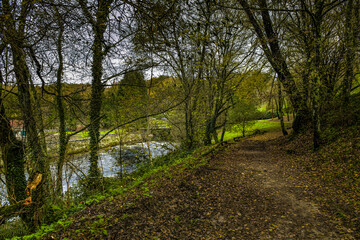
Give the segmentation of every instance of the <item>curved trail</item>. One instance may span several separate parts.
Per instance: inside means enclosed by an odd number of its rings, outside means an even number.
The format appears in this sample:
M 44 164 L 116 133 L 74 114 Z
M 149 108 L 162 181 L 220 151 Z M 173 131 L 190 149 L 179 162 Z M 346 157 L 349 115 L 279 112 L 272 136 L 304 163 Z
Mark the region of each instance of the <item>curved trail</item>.
M 345 227 L 321 210 L 314 201 L 314 197 L 310 192 L 312 187 L 305 179 L 299 178 L 301 171 L 280 151 L 276 151 L 276 146 L 270 141 L 245 140 L 240 142 L 229 144 L 215 154 L 206 156 L 208 163 L 198 168 L 189 167 L 177 167 L 167 173 L 162 173 L 161 178 L 151 177 L 146 184 L 135 191 L 91 207 L 79 214 L 74 222 L 66 231 L 59 234 L 70 239 L 222 239 L 242 239 L 246 240 L 257 239 L 354 239 Z M 100 228 L 106 230 L 106 235 L 93 230 L 100 215 L 106 220 L 106 225 Z
M 232 146 L 226 151 L 218 155 L 216 159 L 222 159 L 222 161 L 211 163 L 224 173 L 216 175 L 221 177 L 216 180 L 216 187 L 221 191 L 227 192 L 226 188 L 229 188 L 228 203 L 232 210 L 238 209 L 240 218 L 234 219 L 238 226 L 236 230 L 242 233 L 236 236 L 245 239 L 336 239 L 347 238 L 351 239 L 351 236 L 341 236 L 337 233 L 345 231 L 339 224 L 324 213 L 321 212 L 316 204 L 310 200 L 306 193 L 309 186 L 302 182 L 296 181 L 296 177 L 290 174 L 297 174 L 292 169 L 288 169 L 282 165 L 286 159 L 277 159 L 282 157 L 275 154 L 270 150 L 265 142 L 261 141 L 245 141 Z M 247 226 L 240 227 L 244 222 Z M 236 199 L 240 199 L 237 205 Z M 232 182 L 232 186 L 227 185 Z M 227 206 L 219 206 L 221 208 Z

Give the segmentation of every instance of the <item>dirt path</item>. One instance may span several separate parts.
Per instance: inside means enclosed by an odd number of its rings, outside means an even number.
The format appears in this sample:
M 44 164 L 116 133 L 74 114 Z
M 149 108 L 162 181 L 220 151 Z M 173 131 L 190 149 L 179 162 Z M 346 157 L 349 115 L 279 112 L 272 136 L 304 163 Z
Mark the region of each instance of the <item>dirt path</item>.
M 322 213 L 314 202 L 310 200 L 306 189 L 310 187 L 305 183 L 300 181 L 291 174 L 296 174 L 296 170 L 292 168 L 286 163 L 286 159 L 276 159 L 283 156 L 274 155 L 273 151 L 270 151 L 266 143 L 262 141 L 247 141 L 233 146 L 217 158 L 224 158 L 223 162 L 217 164 L 219 170 L 226 171 L 234 171 L 233 181 L 229 176 L 225 176 L 218 181 L 219 185 L 223 182 L 231 182 L 236 183 L 232 190 L 236 191 L 236 188 L 240 188 L 239 197 L 248 199 L 239 207 L 242 218 L 238 220 L 243 223 L 248 222 L 245 228 L 240 229 L 243 234 L 248 236 L 243 239 L 265 239 L 269 238 L 282 239 L 341 239 L 339 232 L 344 232 L 344 229 L 336 222 L 324 213 Z M 235 203 L 232 199 L 230 205 Z M 350 236 L 342 236 L 345 237 L 350 238 Z
M 149 181 L 149 192 L 141 197 L 135 197 L 139 192 L 118 198 L 90 208 L 77 216 L 78 221 L 70 226 L 61 236 L 73 239 L 89 239 L 93 238 L 112 239 L 262 239 L 356 239 L 350 235 L 345 227 L 321 210 L 314 201 L 309 182 L 299 177 L 302 173 L 291 162 L 278 152 L 271 143 L 265 141 L 247 140 L 237 143 L 230 144 L 213 156 L 209 156 L 209 163 L 199 168 L 189 168 L 166 175 L 162 181 Z M 106 230 L 106 234 L 94 230 L 94 222 L 98 219 L 100 214 L 106 221 L 106 225 L 98 227 Z

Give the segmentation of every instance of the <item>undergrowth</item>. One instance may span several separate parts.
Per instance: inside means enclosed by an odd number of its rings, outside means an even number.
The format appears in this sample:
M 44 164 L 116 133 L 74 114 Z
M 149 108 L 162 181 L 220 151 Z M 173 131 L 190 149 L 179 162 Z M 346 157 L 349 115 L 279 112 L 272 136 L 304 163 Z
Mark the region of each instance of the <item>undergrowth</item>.
M 141 193 L 145 196 L 151 197 L 150 187 L 146 181 L 147 177 L 159 175 L 159 179 L 162 174 L 169 174 L 169 169 L 178 164 L 181 168 L 195 168 L 200 166 L 206 164 L 206 160 L 200 157 L 216 151 L 217 146 L 213 145 L 196 149 L 192 151 L 175 151 L 163 156 L 154 158 L 152 162 L 148 161 L 142 162 L 135 172 L 125 176 L 121 179 L 113 178 L 104 178 L 104 190 L 100 192 L 90 192 L 80 183 L 77 189 L 73 190 L 72 194 L 74 197 L 70 203 L 63 203 L 56 205 L 54 204 L 48 207 L 47 217 L 46 220 L 47 224 L 40 227 L 35 233 L 28 235 L 29 233 L 23 225 L 18 225 L 18 227 L 10 230 L 5 228 L 3 235 L 0 227 L 0 236 L 3 236 L 3 239 L 32 239 L 40 239 L 53 232 L 65 230 L 72 222 L 72 215 L 86 208 L 104 201 L 111 201 L 116 196 L 121 195 L 129 191 L 134 191 L 135 188 L 139 188 Z M 105 219 L 99 219 L 96 223 L 102 224 Z M 94 225 L 92 230 L 101 229 Z M 106 232 L 101 232 L 101 234 L 106 235 Z
M 358 232 L 357 236 L 360 237 L 360 126 L 356 125 L 345 127 L 334 128 L 329 124 L 328 128 L 324 129 L 322 138 L 323 144 L 321 148 L 316 152 L 312 152 L 312 136 L 311 132 L 300 135 L 288 143 L 285 150 L 287 154 L 293 155 L 296 160 L 313 179 L 317 186 L 315 195 L 316 195 L 321 206 L 347 225 L 351 229 L 355 232 Z
M 106 201 L 111 201 L 115 196 L 122 195 L 129 191 L 136 189 L 142 196 L 151 197 L 151 184 L 146 183 L 149 176 L 153 179 L 161 179 L 162 176 L 167 175 L 171 176 L 171 168 L 176 166 L 180 172 L 182 168 L 191 169 L 197 168 L 208 163 L 206 156 L 215 152 L 222 147 L 216 144 L 211 146 L 201 147 L 191 151 L 185 151 L 177 150 L 166 155 L 155 158 L 151 161 L 144 161 L 140 164 L 135 172 L 125 176 L 121 179 L 113 178 L 104 178 L 103 183 L 104 187 L 102 191 L 98 192 L 90 192 L 86 189 L 85 184 L 80 183 L 78 187 L 71 191 L 72 201 L 49 206 L 46 221 L 47 224 L 43 226 L 36 232 L 27 236 L 28 232 L 23 227 L 15 232 L 7 234 L 7 237 L 16 236 L 12 239 L 39 239 L 53 232 L 60 231 L 64 231 L 72 222 L 72 216 L 77 213 L 96 204 Z M 260 130 L 271 131 L 278 130 L 280 126 L 278 122 L 270 122 L 266 120 L 259 122 L 253 130 L 262 129 Z M 106 223 L 105 219 L 100 218 L 96 222 L 100 226 Z M 91 226 L 91 231 L 101 230 L 99 226 Z M 106 235 L 106 232 L 94 233 L 95 235 L 99 234 Z

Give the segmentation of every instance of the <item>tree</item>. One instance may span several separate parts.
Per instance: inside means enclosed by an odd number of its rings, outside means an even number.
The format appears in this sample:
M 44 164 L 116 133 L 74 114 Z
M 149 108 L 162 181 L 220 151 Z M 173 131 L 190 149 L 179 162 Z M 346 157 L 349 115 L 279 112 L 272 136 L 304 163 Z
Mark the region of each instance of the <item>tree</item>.
M 58 130 L 59 134 L 59 156 L 57 166 L 57 170 L 55 192 L 61 196 L 62 191 L 63 177 L 63 167 L 65 160 L 65 155 L 68 142 L 69 138 L 67 138 L 66 133 L 65 111 L 63 101 L 62 78 L 64 65 L 63 58 L 63 42 L 64 26 L 64 22 L 60 13 L 58 9 L 55 6 L 53 9 L 54 15 L 56 19 L 57 25 L 59 29 L 56 44 L 57 53 L 59 62 L 57 71 L 56 76 L 56 91 L 55 98 L 56 102 L 59 121 L 59 126 Z
M 198 0 L 190 3 L 180 1 L 168 2 L 158 1 L 156 5 L 147 7 L 151 9 L 150 13 L 139 10 L 138 24 L 139 28 L 137 36 L 134 40 L 138 51 L 153 54 L 155 59 L 160 61 L 172 71 L 180 83 L 185 101 L 183 107 L 183 122 L 184 135 L 182 143 L 186 148 L 192 148 L 201 143 L 210 144 L 213 137 L 217 141 L 216 130 L 225 124 L 217 122 L 218 118 L 224 115 L 230 104 L 231 96 L 234 86 L 229 86 L 234 74 L 247 57 L 242 50 L 248 38 L 248 34 L 242 34 L 241 21 L 234 11 L 218 7 L 213 1 L 205 0 Z
M 326 83 L 324 64 L 326 49 L 324 38 L 324 27 L 327 19 L 326 18 L 342 1 L 334 1 L 318 0 L 313 3 L 307 3 L 302 0 L 302 6 L 304 10 L 309 16 L 311 21 L 310 28 L 311 33 L 310 44 L 311 48 L 310 63 L 311 63 L 309 71 L 310 73 L 309 77 L 311 85 L 311 99 L 313 139 L 313 150 L 318 150 L 321 144 L 321 106 L 324 102 L 324 94 L 319 87 Z M 332 87 L 328 87 L 330 90 Z
M 199 41 L 205 41 L 201 37 L 200 29 L 201 25 L 199 21 L 193 19 L 198 8 L 184 2 L 178 1 L 171 2 L 167 1 L 157 1 L 156 4 L 149 2 L 143 2 L 136 6 L 137 25 L 138 27 L 137 32 L 133 40 L 135 46 L 135 50 L 155 59 L 157 61 L 161 61 L 168 69 L 172 71 L 175 77 L 179 79 L 185 101 L 182 108 L 184 122 L 183 126 L 184 130 L 183 145 L 187 148 L 192 148 L 199 142 L 196 138 L 201 134 L 197 134 L 197 122 L 194 117 L 194 113 L 197 107 L 197 103 L 199 96 L 200 85 L 196 85 L 196 79 L 203 71 L 201 66 L 204 62 L 200 60 L 204 57 L 204 47 L 199 45 Z M 200 2 L 197 0 L 195 6 Z M 177 18 L 177 22 L 172 20 Z
M 217 130 L 226 125 L 226 119 L 225 114 L 232 105 L 232 100 L 235 91 L 240 85 L 242 78 L 237 74 L 241 70 L 246 71 L 245 66 L 249 61 L 252 52 L 246 52 L 244 48 L 250 41 L 249 31 L 246 30 L 241 21 L 241 17 L 236 11 L 223 8 L 216 8 L 207 10 L 211 13 L 209 20 L 210 24 L 208 37 L 210 42 L 207 47 L 207 57 L 204 59 L 206 68 L 205 75 L 205 90 L 204 95 L 208 97 L 208 113 L 205 114 L 206 118 L 205 140 L 205 144 L 211 144 L 212 137 L 218 143 Z M 224 119 L 219 125 L 219 118 Z
M 139 113 L 142 113 L 146 112 L 147 96 L 147 85 L 144 78 L 144 74 L 140 71 L 133 71 L 131 72 L 125 73 L 124 77 L 118 85 L 117 93 L 119 96 L 119 100 L 120 108 L 124 110 L 122 111 L 123 118 L 127 121 L 140 115 Z M 138 126 L 145 127 L 146 123 L 146 118 L 138 123 Z M 134 112 L 134 109 L 139 110 Z
M 289 70 L 285 57 L 281 49 L 278 36 L 273 26 L 266 0 L 258 0 L 262 22 L 261 23 L 257 20 L 253 11 L 252 10 L 247 0 L 239 0 L 239 2 L 243 8 L 258 38 L 265 55 L 272 67 L 277 74 L 280 82 L 283 84 L 284 88 L 288 95 L 293 107 L 297 114 L 293 124 L 293 128 L 295 132 L 299 132 L 308 121 L 309 117 L 309 112 L 306 106 L 306 103 L 295 83 L 293 76 Z
M 229 115 L 229 121 L 232 126 L 232 130 L 237 128 L 241 129 L 243 137 L 245 137 L 246 131 L 247 128 L 250 127 L 255 124 L 255 121 L 259 115 L 259 113 L 256 108 L 255 104 L 244 99 L 242 99 L 236 98 L 235 103 L 232 109 L 230 110 Z
M 95 189 L 99 187 L 100 171 L 98 164 L 99 138 L 100 136 L 100 130 L 101 110 L 104 87 L 102 82 L 103 70 L 103 62 L 107 52 L 108 51 L 104 45 L 105 40 L 104 35 L 107 28 L 112 0 L 101 0 L 95 1 L 96 5 L 94 4 L 89 5 L 88 1 L 84 0 L 78 0 L 84 15 L 91 27 L 93 36 L 92 37 L 93 44 L 92 51 L 92 80 L 91 91 L 90 110 L 89 115 L 91 124 L 89 128 L 90 140 L 90 164 L 89 177 L 90 181 L 89 188 Z M 93 7 L 95 10 L 95 14 L 90 13 Z
M 28 39 L 27 36 L 26 28 L 29 23 L 30 14 L 34 8 L 34 3 L 25 0 L 20 3 L 13 5 L 8 1 L 2 1 L 1 12 L 5 20 L 2 26 L 2 35 L 4 42 L 10 46 L 12 57 L 12 62 L 18 90 L 18 99 L 27 136 L 27 145 L 29 150 L 30 162 L 29 166 L 31 166 L 29 176 L 30 182 L 37 176 L 41 176 L 41 184 L 37 186 L 34 190 L 29 192 L 31 196 L 31 213 L 32 219 L 27 222 L 30 228 L 33 229 L 41 224 L 44 213 L 44 206 L 49 193 L 51 179 L 49 166 L 44 157 L 44 150 L 37 132 L 37 123 L 35 118 L 33 101 L 31 94 L 31 75 L 26 57 L 25 47 Z
M 288 135 L 288 133 L 285 128 L 283 116 L 284 116 L 283 111 L 283 102 L 284 100 L 282 94 L 282 89 L 281 84 L 278 80 L 277 82 L 278 94 L 278 117 L 280 121 L 281 127 L 282 132 L 284 136 Z
M 343 86 L 343 103 L 346 108 L 349 104 L 350 94 L 352 90 L 352 84 L 354 77 L 355 56 L 356 50 L 358 44 L 359 30 L 357 24 L 359 22 L 359 18 L 360 2 L 355 0 L 348 0 L 347 3 L 345 13 L 345 30 L 344 30 L 346 53 L 346 67 Z
M 4 163 L 4 170 L 7 192 L 9 202 L 13 204 L 26 199 L 25 191 L 26 187 L 26 182 L 24 164 L 24 146 L 22 142 L 16 139 L 15 134 L 12 129 L 10 123 L 6 114 L 4 105 L 3 100 L 3 84 L 4 80 L 0 69 L 0 139 L 1 139 L 0 143 L 2 155 L 2 159 Z
M 314 1 L 294 1 L 290 3 L 283 1 L 269 3 L 265 0 L 258 0 L 250 5 L 247 0 L 238 0 L 258 38 L 266 58 L 276 73 L 286 92 L 296 113 L 296 117 L 293 123 L 294 132 L 297 133 L 306 128 L 311 118 L 313 132 L 314 150 L 319 148 L 321 141 L 321 127 L 322 111 L 330 106 L 336 95 L 339 94 L 337 86 L 341 86 L 343 91 L 342 95 L 350 91 L 349 83 L 355 78 L 351 77 L 353 69 L 353 36 L 359 35 L 357 29 L 352 27 L 351 22 L 356 18 L 358 11 L 356 7 L 352 7 L 352 1 L 333 1 L 322 0 Z M 343 64 L 344 48 L 347 53 L 347 63 L 346 68 Z M 343 69 L 347 69 L 343 78 L 341 73 Z M 343 14 L 345 8 L 347 13 L 344 21 Z M 345 25 L 345 34 L 340 33 Z M 302 83 L 297 79 L 302 78 Z M 351 7 L 355 11 L 349 10 Z

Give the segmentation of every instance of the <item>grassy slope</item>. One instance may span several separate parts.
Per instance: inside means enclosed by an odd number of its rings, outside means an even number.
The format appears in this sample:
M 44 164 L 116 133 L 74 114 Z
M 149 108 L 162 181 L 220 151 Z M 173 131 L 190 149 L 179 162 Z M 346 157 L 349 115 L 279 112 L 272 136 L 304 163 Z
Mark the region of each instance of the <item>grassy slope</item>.
M 58 215 L 59 220 L 51 225 L 44 226 L 37 232 L 33 234 L 17 238 L 15 237 L 12 239 L 40 239 L 51 233 L 64 230 L 70 225 L 74 223 L 73 218 L 68 216 L 78 213 L 78 214 L 97 205 L 108 201 L 112 202 L 114 198 L 121 198 L 130 194 L 135 193 L 135 199 L 141 196 L 150 197 L 148 183 L 149 179 L 157 179 L 159 182 L 165 176 L 171 177 L 171 169 L 175 168 L 179 170 L 187 168 L 196 168 L 207 163 L 207 159 L 203 158 L 205 156 L 216 151 L 216 146 L 200 148 L 188 155 L 183 153 L 171 155 L 165 158 L 158 158 L 154 165 L 155 166 L 146 165 L 142 166 L 137 174 L 126 177 L 123 181 L 115 181 L 108 183 L 105 191 L 92 195 L 85 200 L 76 203 L 72 203 L 66 208 L 60 208 L 54 205 L 54 214 Z M 102 230 L 104 226 L 103 224 L 96 224 L 87 229 L 101 235 L 104 233 Z M 6 235 L 9 237 L 18 235 L 10 229 L 0 229 L 0 238 Z M 23 233 L 27 232 L 21 227 L 15 230 Z
M 289 171 L 288 175 L 295 180 L 298 184 L 303 186 L 303 194 L 315 201 L 322 211 L 328 212 L 332 217 L 336 218 L 346 226 L 344 232 L 337 232 L 341 235 L 358 236 L 359 228 L 360 199 L 359 178 L 359 129 L 352 128 L 347 130 L 334 142 L 324 147 L 317 153 L 312 153 L 311 134 L 305 134 L 292 141 L 282 137 L 274 139 L 272 153 L 286 160 L 283 171 Z M 209 161 L 217 157 L 224 147 L 219 145 L 206 148 L 199 149 L 191 155 L 180 158 L 168 165 L 159 165 L 131 183 L 130 187 L 114 190 L 105 201 L 89 200 L 85 211 L 66 221 L 62 220 L 55 229 L 58 232 L 46 236 L 50 237 L 69 237 L 73 239 L 77 237 L 106 239 L 112 225 L 116 223 L 117 227 L 128 224 L 132 226 L 133 220 L 140 221 L 148 216 L 146 211 L 153 211 L 152 206 L 165 199 L 156 197 L 156 192 L 173 183 L 181 189 L 191 190 L 191 184 L 187 183 L 199 178 L 197 174 L 202 173 L 204 167 L 207 172 L 214 168 L 209 165 Z M 191 219 L 182 218 L 183 212 L 167 217 L 165 223 L 175 232 L 169 233 L 162 233 L 166 236 L 175 235 L 182 229 L 186 231 L 196 228 L 198 216 Z M 197 195 L 192 196 L 200 202 L 209 200 L 210 204 L 218 202 L 204 197 L 209 193 L 196 188 Z M 173 191 L 171 186 L 167 191 L 171 196 L 181 194 L 170 201 L 176 200 L 183 204 L 189 204 L 178 190 Z M 254 140 L 267 141 L 277 135 L 269 134 L 251 138 Z M 108 215 L 106 209 L 116 207 L 120 209 L 121 214 Z M 150 215 L 148 219 L 144 220 L 144 226 L 153 225 Z M 135 227 L 124 231 L 134 231 L 143 225 L 139 222 Z M 218 191 L 219 200 L 226 196 Z M 200 179 L 211 184 L 210 179 Z M 113 195 L 120 191 L 121 195 Z M 142 217 L 138 217 L 139 211 Z M 192 211 L 190 215 L 196 213 Z
M 106 191 L 99 193 L 88 198 L 87 200 L 80 203 L 72 203 L 67 206 L 53 206 L 52 210 L 54 215 L 53 219 L 59 219 L 58 221 L 48 226 L 44 226 L 41 230 L 36 233 L 24 238 L 25 239 L 36 239 L 47 233 L 55 230 L 56 226 L 62 226 L 67 224 L 65 220 L 64 220 L 68 215 L 81 210 L 95 203 L 102 201 L 107 198 L 112 197 L 118 194 L 122 194 L 130 189 L 137 187 L 141 183 L 148 177 L 159 171 L 168 171 L 173 165 L 183 164 L 187 165 L 196 160 L 200 157 L 207 154 L 209 151 L 213 151 L 214 146 L 198 149 L 189 155 L 186 153 L 180 153 L 180 155 L 170 156 L 167 158 L 159 159 L 155 167 L 145 166 L 142 168 L 137 176 L 132 176 L 126 179 L 122 182 L 115 181 L 111 186 L 108 186 Z M 280 127 L 279 122 L 275 120 L 259 120 L 251 128 L 247 130 L 247 134 L 251 134 L 256 129 L 263 131 L 278 131 Z M 6 237 L 17 236 L 18 233 L 25 235 L 26 231 L 22 225 L 16 224 L 16 226 L 9 227 L 5 225 L 0 227 L 0 237 Z M 226 132 L 225 138 L 229 140 L 235 137 L 241 136 L 241 133 L 237 132 Z M 290 127 L 290 122 L 286 124 Z
M 268 119 L 264 120 L 257 120 L 254 125 L 250 126 L 251 127 L 246 128 L 246 132 L 245 135 L 247 136 L 251 134 L 255 131 L 258 130 L 262 131 L 271 132 L 279 131 L 280 127 L 280 123 L 278 119 Z M 242 137 L 242 133 L 238 131 L 227 131 L 224 137 L 224 141 L 227 141 L 232 139 L 236 137 Z M 286 118 L 284 118 L 285 123 L 285 127 L 287 128 L 291 127 L 291 123 L 290 121 L 286 121 Z M 241 129 L 239 128 L 234 128 L 237 129 Z
M 315 187 L 312 193 L 318 201 L 322 208 L 326 209 L 341 220 L 347 224 L 350 228 L 360 232 L 359 225 L 360 201 L 360 184 L 359 180 L 360 168 L 360 136 L 358 127 L 354 127 L 344 131 L 335 141 L 324 147 L 317 153 L 311 152 L 311 138 L 310 134 L 301 136 L 295 140 L 289 142 L 283 138 L 278 141 L 279 151 L 285 153 L 295 162 L 301 165 L 306 176 Z M 89 209 L 101 203 L 113 201 L 114 198 L 122 198 L 129 194 L 133 197 L 140 196 L 151 197 L 151 188 L 155 181 L 161 181 L 165 178 L 172 178 L 172 175 L 180 172 L 188 168 L 196 168 L 207 163 L 208 159 L 206 157 L 209 153 L 213 153 L 218 150 L 215 145 L 211 147 L 199 149 L 191 155 L 175 156 L 166 159 L 158 160 L 155 167 L 145 166 L 142 172 L 143 176 L 133 176 L 120 184 L 116 183 L 103 192 L 88 198 L 87 200 L 71 207 L 66 210 L 62 209 L 61 213 L 66 213 L 58 222 L 50 226 L 45 227 L 32 236 L 26 237 L 23 239 L 35 239 L 54 231 L 62 231 L 80 219 L 65 218 L 69 213 L 80 211 L 89 211 L 84 209 Z M 105 236 L 106 220 L 99 217 L 94 224 L 90 225 L 88 231 L 92 231 L 95 236 Z M 273 122 L 267 120 L 260 122 L 258 126 L 253 128 L 261 130 L 266 129 L 274 132 L 279 130 L 279 123 Z M 128 216 L 123 216 L 124 220 Z

